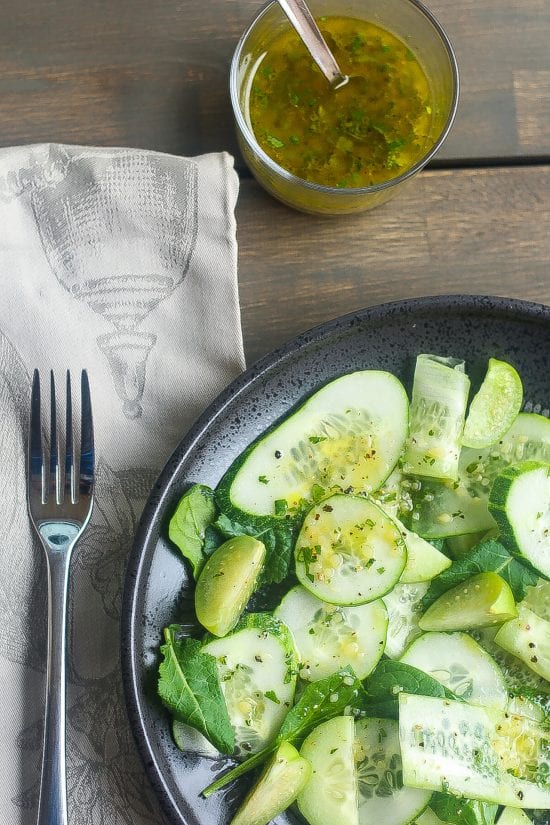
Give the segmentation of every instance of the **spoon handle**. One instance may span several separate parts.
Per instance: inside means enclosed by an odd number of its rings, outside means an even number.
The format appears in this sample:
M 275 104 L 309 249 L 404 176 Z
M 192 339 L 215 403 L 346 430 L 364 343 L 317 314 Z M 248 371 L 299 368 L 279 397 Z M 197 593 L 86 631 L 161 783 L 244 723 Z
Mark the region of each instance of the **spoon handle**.
M 348 79 L 341 71 L 304 0 L 277 0 L 318 66 L 332 87 L 337 88 L 346 83 Z

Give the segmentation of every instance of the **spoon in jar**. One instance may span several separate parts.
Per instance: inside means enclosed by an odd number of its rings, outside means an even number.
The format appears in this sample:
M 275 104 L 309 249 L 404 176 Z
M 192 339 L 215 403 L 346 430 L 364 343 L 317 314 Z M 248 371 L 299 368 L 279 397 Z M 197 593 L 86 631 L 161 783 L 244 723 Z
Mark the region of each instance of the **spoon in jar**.
M 277 0 L 312 57 L 332 88 L 336 90 L 348 84 L 350 78 L 341 71 L 336 61 L 304 0 Z

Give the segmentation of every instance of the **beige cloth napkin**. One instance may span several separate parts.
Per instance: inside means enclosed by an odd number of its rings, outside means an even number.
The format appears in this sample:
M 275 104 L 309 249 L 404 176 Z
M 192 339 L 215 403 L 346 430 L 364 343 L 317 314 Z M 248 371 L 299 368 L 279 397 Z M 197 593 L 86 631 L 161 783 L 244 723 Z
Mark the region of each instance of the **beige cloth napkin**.
M 2 530 L 0 566 L 0 825 L 31 825 L 36 819 L 41 756 L 45 669 L 46 595 L 42 551 L 31 532 L 26 511 L 24 455 L 32 368 L 54 369 L 62 389 L 64 370 L 88 369 L 91 383 L 97 455 L 96 503 L 91 525 L 73 556 L 69 644 L 68 793 L 71 825 L 143 825 L 162 821 L 135 751 L 124 708 L 119 665 L 119 620 L 123 567 L 145 498 L 164 462 L 197 415 L 244 366 L 238 302 L 234 208 L 239 187 L 232 160 L 227 154 L 212 154 L 190 159 L 137 150 L 88 148 L 47 144 L 0 150 L 0 506 Z

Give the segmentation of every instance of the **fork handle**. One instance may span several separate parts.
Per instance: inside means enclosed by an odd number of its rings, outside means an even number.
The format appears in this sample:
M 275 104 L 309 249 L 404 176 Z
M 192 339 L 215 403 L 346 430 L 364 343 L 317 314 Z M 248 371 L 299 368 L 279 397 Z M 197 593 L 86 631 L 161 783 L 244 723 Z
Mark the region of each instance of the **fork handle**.
M 46 550 L 48 587 L 48 645 L 43 757 L 37 825 L 68 825 L 66 786 L 66 648 L 68 581 L 71 551 L 74 540 L 72 529 L 62 531 L 58 523 L 56 535 L 47 536 L 40 530 L 42 541 Z M 62 525 L 71 529 L 73 525 Z

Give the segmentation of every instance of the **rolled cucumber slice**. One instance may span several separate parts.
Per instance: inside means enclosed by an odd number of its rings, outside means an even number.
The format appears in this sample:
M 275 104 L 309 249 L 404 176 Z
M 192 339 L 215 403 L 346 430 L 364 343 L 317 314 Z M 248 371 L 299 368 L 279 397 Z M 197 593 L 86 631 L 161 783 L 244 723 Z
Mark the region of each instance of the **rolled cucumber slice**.
M 526 559 L 539 573 L 550 578 L 550 464 L 531 461 L 526 461 L 506 468 L 495 480 L 490 494 L 489 509 L 500 529 L 502 542 L 515 554 Z
M 351 489 L 356 492 L 367 492 L 376 489 L 391 473 L 403 449 L 408 429 L 408 399 L 402 384 L 395 376 L 385 371 L 365 370 L 341 376 L 320 389 L 290 415 L 251 445 L 228 470 L 217 490 L 217 497 L 224 512 L 234 511 L 236 520 L 240 511 L 256 517 L 276 515 L 276 501 L 292 510 L 306 501 L 316 500 L 315 489 L 320 488 L 327 491 Z
M 507 582 L 494 572 L 484 572 L 473 576 L 457 586 L 450 589 L 444 593 L 430 605 L 419 621 L 420 628 L 425 631 L 455 631 L 501 624 L 518 616 L 513 594 Z
M 297 659 L 291 634 L 286 625 L 267 614 L 248 614 L 241 620 L 232 633 L 225 637 L 208 642 L 204 647 L 205 652 L 215 657 L 221 686 L 231 723 L 235 730 L 237 748 L 244 756 L 259 751 L 275 737 L 293 701 L 296 679 Z
M 406 548 L 400 531 L 395 522 L 386 515 L 382 509 L 364 497 L 336 494 L 319 503 L 307 513 L 295 546 L 296 574 L 302 585 L 319 599 L 328 603 L 351 606 L 363 604 L 377 599 L 389 591 L 399 580 L 406 563 Z
M 399 733 L 403 765 L 403 781 L 408 787 L 424 788 L 514 807 L 550 808 L 550 785 L 536 784 L 541 777 L 548 776 L 548 733 L 543 727 L 524 717 L 518 717 L 492 708 L 478 707 L 457 701 L 399 693 Z
M 358 607 L 342 607 L 322 602 L 298 584 L 286 595 L 274 613 L 275 617 L 285 623 L 292 633 L 300 661 L 300 677 L 309 681 L 315 681 L 329 676 L 347 665 L 351 665 L 357 677 L 362 680 L 373 670 L 384 652 L 388 621 L 386 607 L 381 599 Z
M 469 703 L 488 707 L 505 708 L 508 700 L 508 692 L 502 672 L 493 660 L 474 639 L 465 633 L 428 632 L 416 639 L 405 652 L 400 660 L 421 670 L 438 681 L 460 698 Z
M 470 383 L 464 371 L 464 362 L 456 359 L 427 355 L 418 355 L 416 362 L 410 412 L 410 433 L 404 457 L 404 472 L 432 478 L 453 480 L 457 479 L 460 447 Z
M 487 373 L 479 390 L 472 400 L 464 428 L 462 443 L 466 446 L 474 448 L 485 448 L 499 441 L 509 429 L 521 408 L 523 397 L 522 382 L 516 370 L 508 363 L 491 358 L 488 364 Z
M 287 742 L 283 742 L 265 768 L 257 782 L 248 794 L 229 825 L 268 825 L 276 816 L 287 808 L 296 798 L 308 781 L 311 775 L 311 764 L 301 756 L 293 745 Z
M 318 726 L 305 740 L 300 751 L 301 756 L 309 761 L 312 767 L 312 776 L 298 797 L 297 802 L 299 809 L 310 825 L 359 825 L 357 773 L 355 766 L 355 729 L 353 717 L 340 715 Z
M 550 682 L 550 623 L 541 618 L 520 602 L 518 606 L 518 617 L 502 625 L 495 636 L 495 643 L 519 659 L 531 670 L 546 680 Z
M 429 582 L 418 582 L 420 583 L 404 584 L 398 583 L 390 592 L 383 597 L 388 613 L 388 627 L 386 640 L 385 653 L 390 659 L 399 659 L 412 642 L 418 637 L 422 635 L 418 622 L 422 613 L 422 600 L 429 587 Z
M 372 823 L 384 823 L 384 825 L 407 825 L 427 807 L 432 795 L 431 791 L 422 790 L 404 787 L 398 723 L 389 719 L 368 718 L 357 721 L 355 727 L 355 757 L 357 764 L 359 812 L 359 825 L 372 825 Z
M 459 474 L 456 482 L 440 483 L 427 479 L 411 490 L 411 504 L 416 532 L 428 539 L 469 534 L 493 529 L 497 526 L 488 508 L 489 493 L 496 476 L 510 465 L 525 460 L 533 460 L 550 463 L 550 420 L 540 415 L 529 413 L 520 413 L 508 431 L 499 442 L 486 449 L 461 448 L 459 464 Z
M 253 592 L 262 569 L 266 553 L 264 544 L 251 536 L 244 535 L 230 539 L 221 545 L 207 560 L 202 569 L 195 588 L 195 609 L 198 620 L 208 631 L 217 636 L 224 636 L 237 624 L 238 620 Z

